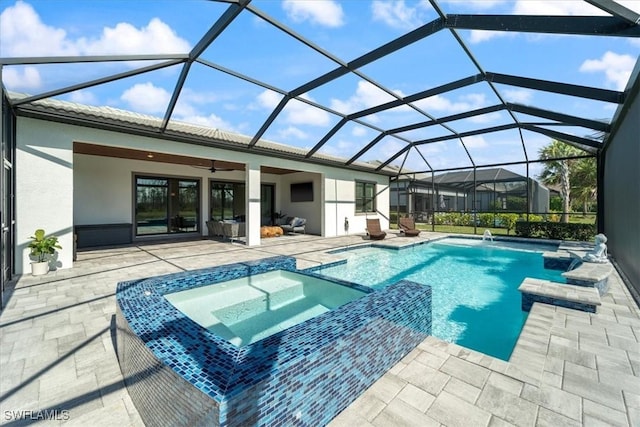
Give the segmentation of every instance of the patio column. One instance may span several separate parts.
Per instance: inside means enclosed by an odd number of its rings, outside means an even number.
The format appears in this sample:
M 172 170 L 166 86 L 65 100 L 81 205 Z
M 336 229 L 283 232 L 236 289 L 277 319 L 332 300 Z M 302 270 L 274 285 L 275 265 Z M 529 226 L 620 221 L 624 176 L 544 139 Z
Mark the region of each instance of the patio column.
M 248 162 L 246 165 L 246 174 L 245 178 L 246 192 L 246 241 L 248 246 L 256 246 L 260 245 L 261 209 L 260 203 L 261 197 L 261 177 L 260 164 L 253 162 Z

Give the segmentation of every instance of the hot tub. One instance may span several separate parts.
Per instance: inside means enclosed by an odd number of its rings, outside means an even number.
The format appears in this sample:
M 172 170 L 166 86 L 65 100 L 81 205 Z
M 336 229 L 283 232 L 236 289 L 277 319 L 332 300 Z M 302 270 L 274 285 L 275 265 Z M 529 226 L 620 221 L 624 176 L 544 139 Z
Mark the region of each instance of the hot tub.
M 211 332 L 239 347 L 253 343 L 366 295 L 366 292 L 328 280 L 285 270 L 273 271 L 164 295 L 171 304 L 191 319 Z
M 349 288 L 360 297 L 331 309 L 259 340 L 239 346 L 200 325 L 173 306 L 165 296 L 182 291 L 197 289 L 244 277 L 252 280 L 260 274 L 279 270 L 295 272 L 296 259 L 287 256 L 118 283 L 116 295 L 117 355 L 129 394 L 146 425 L 207 425 L 214 426 L 257 425 L 325 425 L 381 376 L 429 335 L 431 328 L 431 287 L 403 280 L 378 292 L 338 280 L 331 285 Z

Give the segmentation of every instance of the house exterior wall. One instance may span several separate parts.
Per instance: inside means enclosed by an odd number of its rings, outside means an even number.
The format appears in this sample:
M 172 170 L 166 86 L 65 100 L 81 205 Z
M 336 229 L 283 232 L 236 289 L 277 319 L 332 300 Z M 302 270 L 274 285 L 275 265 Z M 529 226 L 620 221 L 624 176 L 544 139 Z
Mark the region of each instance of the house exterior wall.
M 55 235 L 59 237 L 59 243 L 63 249 L 57 252 L 58 257 L 52 263 L 52 268 L 68 268 L 72 266 L 73 230 L 73 162 L 71 129 L 62 127 L 53 123 L 18 117 L 17 122 L 17 132 L 15 170 L 16 197 L 15 201 L 16 219 L 15 254 L 16 274 L 28 273 L 30 260 L 28 245 L 36 229 L 43 228 L 47 235 Z
M 375 181 L 378 185 L 377 208 L 382 228 L 388 228 L 389 204 L 388 178 L 381 175 L 258 155 L 170 141 L 35 119 L 19 117 L 17 128 L 16 177 L 16 274 L 22 274 L 29 271 L 28 242 L 36 228 L 44 228 L 47 233 L 58 235 L 63 250 L 58 251 L 57 268 L 70 268 L 73 262 L 73 240 L 74 226 L 84 225 L 133 223 L 133 178 L 135 174 L 142 174 L 197 178 L 201 183 L 201 219 L 200 230 L 206 236 L 209 205 L 209 179 L 246 182 L 246 172 L 239 171 L 227 172 L 220 171 L 213 175 L 207 170 L 189 166 L 96 156 L 73 153 L 73 142 L 79 142 L 238 162 L 297 170 L 301 172 L 283 175 L 260 174 L 259 182 L 276 184 L 275 208 L 289 215 L 308 218 L 307 232 L 330 237 L 344 234 L 344 217 L 350 218 L 350 233 L 364 233 L 365 215 L 355 214 L 355 180 Z M 313 181 L 314 201 L 291 203 L 290 198 L 290 183 Z

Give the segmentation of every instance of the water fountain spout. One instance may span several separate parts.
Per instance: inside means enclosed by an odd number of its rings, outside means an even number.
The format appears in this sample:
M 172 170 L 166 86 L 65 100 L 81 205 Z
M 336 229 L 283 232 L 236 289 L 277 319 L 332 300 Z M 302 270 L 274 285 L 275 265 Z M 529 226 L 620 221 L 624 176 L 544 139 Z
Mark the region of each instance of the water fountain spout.
M 482 240 L 485 241 L 487 239 L 489 239 L 492 243 L 493 241 L 493 237 L 490 231 L 491 230 L 486 229 L 483 234 L 483 236 Z

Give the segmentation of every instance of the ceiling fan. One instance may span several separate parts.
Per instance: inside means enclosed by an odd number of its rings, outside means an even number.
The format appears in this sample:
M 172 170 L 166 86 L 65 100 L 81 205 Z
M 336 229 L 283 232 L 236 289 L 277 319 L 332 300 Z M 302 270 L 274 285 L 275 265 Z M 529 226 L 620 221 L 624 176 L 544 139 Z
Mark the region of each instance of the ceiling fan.
M 208 170 L 212 173 L 214 173 L 220 171 L 231 171 L 235 169 L 231 168 L 224 168 L 216 167 L 215 162 L 216 161 L 212 159 L 211 161 L 211 165 L 209 166 L 200 166 L 194 165 L 194 167 Z

